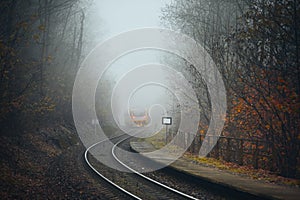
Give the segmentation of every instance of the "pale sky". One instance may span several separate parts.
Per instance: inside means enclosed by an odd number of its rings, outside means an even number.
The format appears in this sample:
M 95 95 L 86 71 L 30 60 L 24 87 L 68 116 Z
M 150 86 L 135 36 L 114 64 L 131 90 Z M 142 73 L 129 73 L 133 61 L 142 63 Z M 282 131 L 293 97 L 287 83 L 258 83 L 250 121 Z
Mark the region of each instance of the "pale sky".
M 118 34 L 122 32 L 137 28 L 148 27 L 161 27 L 161 23 L 159 18 L 161 15 L 161 8 L 165 6 L 171 0 L 95 0 L 95 6 L 93 6 L 92 12 L 95 12 L 97 18 L 101 19 L 103 27 L 106 30 L 104 34 L 104 38 L 110 37 L 113 35 Z
M 161 9 L 172 0 L 95 0 L 89 12 L 89 23 L 91 23 L 93 28 L 92 31 L 94 35 L 96 43 L 100 43 L 107 39 L 126 31 L 139 28 L 150 27 L 162 27 L 160 19 L 161 13 Z M 123 74 L 140 65 L 148 63 L 160 63 L 160 58 L 161 52 L 145 51 L 141 51 L 133 53 L 121 58 L 112 64 L 108 74 L 116 80 L 122 76 Z M 164 89 L 157 86 L 149 86 L 142 88 L 136 94 L 132 100 L 138 107 L 148 106 L 164 99 L 166 94 Z M 118 94 L 118 101 L 127 101 L 127 99 L 123 98 L 122 94 Z M 156 76 L 161 76 L 161 80 L 164 78 L 162 72 L 160 73 L 156 73 Z M 124 110 L 120 110 L 119 114 L 122 118 Z M 96 46 L 98 44 L 92 44 L 92 46 Z

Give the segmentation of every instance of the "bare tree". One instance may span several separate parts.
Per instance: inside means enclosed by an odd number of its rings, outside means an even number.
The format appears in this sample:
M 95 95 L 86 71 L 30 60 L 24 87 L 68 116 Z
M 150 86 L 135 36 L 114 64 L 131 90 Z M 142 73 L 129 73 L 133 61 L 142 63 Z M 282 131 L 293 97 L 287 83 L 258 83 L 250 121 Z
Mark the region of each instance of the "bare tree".
M 293 0 L 269 1 L 248 1 L 244 0 L 236 1 L 218 1 L 214 0 L 186 1 L 177 0 L 165 8 L 163 18 L 168 26 L 186 33 L 202 44 L 212 57 L 223 76 L 228 94 L 228 109 L 227 122 L 223 134 L 238 137 L 243 137 L 267 140 L 268 144 L 262 148 L 269 148 L 269 153 L 273 155 L 271 170 L 279 169 L 280 173 L 286 176 L 295 176 L 297 163 L 299 159 L 299 52 L 299 24 L 298 15 L 300 7 L 298 2 Z M 201 88 L 206 87 L 197 76 L 193 82 L 194 88 Z M 187 67 L 188 71 L 193 74 L 193 68 Z

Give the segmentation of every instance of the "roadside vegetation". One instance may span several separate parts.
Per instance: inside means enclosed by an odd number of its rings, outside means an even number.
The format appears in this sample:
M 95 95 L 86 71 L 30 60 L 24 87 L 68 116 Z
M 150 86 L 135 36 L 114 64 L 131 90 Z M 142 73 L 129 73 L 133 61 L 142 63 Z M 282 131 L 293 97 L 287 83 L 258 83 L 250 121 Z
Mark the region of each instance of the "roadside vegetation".
M 230 1 L 224 0 L 177 0 L 165 7 L 162 18 L 167 27 L 183 32 L 201 44 L 211 56 L 223 78 L 227 94 L 227 114 L 222 136 L 233 139 L 221 139 L 219 149 L 227 147 L 227 151 L 219 150 L 209 156 L 244 165 L 253 164 L 254 168 L 268 170 L 285 177 L 300 178 L 300 82 L 300 52 L 299 47 L 300 31 L 300 6 L 299 1 L 293 0 L 266 1 L 258 0 L 249 1 L 245 0 Z M 177 70 L 181 70 L 193 85 L 198 98 L 200 114 L 199 130 L 192 146 L 192 153 L 197 154 L 199 150 L 209 125 L 211 114 L 210 96 L 207 91 L 207 87 L 200 74 L 195 68 L 185 61 L 179 62 L 170 59 L 170 64 L 177 66 Z M 241 152 L 239 156 L 230 152 Z M 171 80 L 177 84 L 177 80 Z
M 192 162 L 196 164 L 208 167 L 216 168 L 216 169 L 235 174 L 241 176 L 247 177 L 249 178 L 276 184 L 296 187 L 300 187 L 300 180 L 295 178 L 289 178 L 281 176 L 275 173 L 268 170 L 260 169 L 256 169 L 252 167 L 254 166 L 248 165 L 244 165 L 242 166 L 232 162 L 228 162 L 224 160 L 211 157 L 206 157 L 200 158 L 199 156 L 187 151 L 183 154 L 182 158 L 188 162 Z M 145 141 L 151 144 L 156 149 L 162 148 L 165 144 L 165 131 L 161 131 L 161 132 L 149 138 L 143 139 L 139 139 L 139 142 Z M 178 150 L 179 146 L 170 147 Z

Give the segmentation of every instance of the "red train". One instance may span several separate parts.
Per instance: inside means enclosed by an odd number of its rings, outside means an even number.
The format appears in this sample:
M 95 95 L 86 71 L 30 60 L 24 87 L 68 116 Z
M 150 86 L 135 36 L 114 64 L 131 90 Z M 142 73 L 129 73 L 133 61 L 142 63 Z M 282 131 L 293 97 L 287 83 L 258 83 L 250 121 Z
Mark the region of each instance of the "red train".
M 147 125 L 149 122 L 149 118 L 147 109 L 143 110 L 145 111 L 140 111 L 135 109 L 134 110 L 130 110 L 130 116 L 131 120 L 136 126 L 141 127 Z

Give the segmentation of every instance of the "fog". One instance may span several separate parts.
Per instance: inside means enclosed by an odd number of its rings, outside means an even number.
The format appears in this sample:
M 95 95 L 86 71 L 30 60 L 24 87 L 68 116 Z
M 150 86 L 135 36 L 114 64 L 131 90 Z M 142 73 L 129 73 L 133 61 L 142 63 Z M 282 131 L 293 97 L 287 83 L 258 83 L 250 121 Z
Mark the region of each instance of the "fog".
M 206 156 L 234 166 L 266 172 L 266 180 L 274 179 L 274 183 L 294 185 L 300 177 L 299 109 L 300 85 L 299 17 L 300 7 L 297 0 L 264 1 L 260 0 L 187 0 L 1 0 L 0 5 L 0 113 L 1 167 L 2 199 L 32 199 L 38 194 L 49 194 L 48 199 L 76 198 L 80 195 L 87 198 L 102 197 L 103 188 L 93 184 L 83 165 L 76 166 L 78 155 L 82 155 L 82 150 L 100 146 L 99 141 L 107 141 L 113 147 L 114 136 L 124 135 L 143 138 L 153 137 L 148 140 L 169 156 L 168 150 L 182 149 L 181 155 L 188 149 L 190 155 Z M 96 154 L 111 161 L 110 149 L 100 149 Z M 163 122 L 162 116 L 172 117 L 172 125 Z
M 106 39 L 116 34 L 126 31 L 138 28 L 149 27 L 161 27 L 161 22 L 160 18 L 161 14 L 161 9 L 171 0 L 160 0 L 156 1 L 142 0 L 129 0 L 125 1 L 113 0 L 99 0 L 94 2 L 90 12 L 92 19 L 96 21 L 101 21 L 101 28 L 105 30 L 105 32 L 102 32 L 101 39 L 102 40 Z
M 95 1 L 89 10 L 88 17 L 89 30 L 94 42 L 90 44 L 90 49 L 96 46 L 100 43 L 110 38 L 123 32 L 139 28 L 152 27 L 162 27 L 160 18 L 161 16 L 161 10 L 170 0 L 162 1 L 130 0 L 128 1 L 106 0 L 102 0 L 100 1 Z M 169 115 L 166 111 L 169 107 L 173 105 L 172 100 L 174 99 L 167 89 L 157 84 L 148 84 L 135 89 L 129 99 L 127 99 L 126 92 L 119 91 L 115 94 L 116 100 L 114 101 L 117 114 L 115 117 L 116 122 L 124 124 L 124 116 L 131 109 L 143 110 L 148 109 L 153 105 L 162 105 L 153 110 L 152 117 L 159 118 L 161 121 L 161 115 Z M 102 79 L 109 80 L 112 84 L 114 88 L 122 78 L 137 69 L 142 65 L 149 63 L 163 63 L 166 53 L 156 50 L 140 50 L 125 55 L 115 60 L 106 71 Z M 166 82 L 166 77 L 163 70 L 158 67 L 155 72 L 149 72 L 148 76 L 155 76 L 159 82 Z M 132 75 L 131 79 L 142 79 L 142 76 Z M 128 106 L 124 107 L 124 102 L 128 102 Z M 93 30 L 89 28 L 93 26 Z

